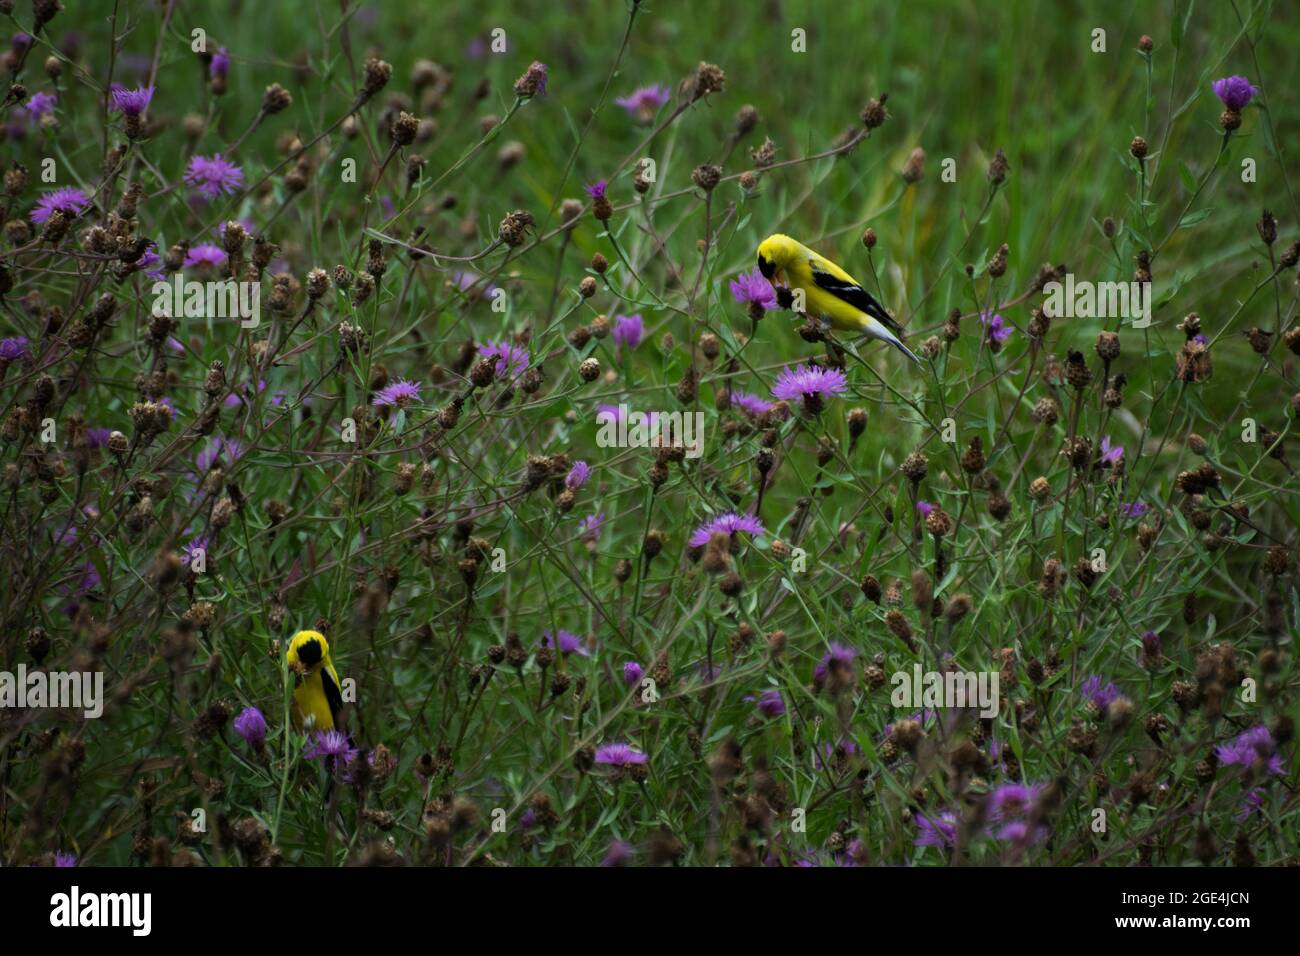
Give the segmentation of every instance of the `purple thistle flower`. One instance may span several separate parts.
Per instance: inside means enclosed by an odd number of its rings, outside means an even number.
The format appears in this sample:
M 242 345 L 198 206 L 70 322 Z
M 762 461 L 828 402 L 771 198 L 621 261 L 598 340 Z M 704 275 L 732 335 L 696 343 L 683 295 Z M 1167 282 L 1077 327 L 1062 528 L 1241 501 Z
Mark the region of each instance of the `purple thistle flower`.
M 200 476 L 205 475 L 215 465 L 224 459 L 226 466 L 232 464 L 243 454 L 243 446 L 238 440 L 215 437 L 208 444 L 196 457 L 196 470 Z
M 57 95 L 43 92 L 39 92 L 30 96 L 24 107 L 33 121 L 44 115 L 53 113 L 57 103 Z
M 181 557 L 182 565 L 188 566 L 195 556 L 196 551 L 202 550 L 205 556 L 208 555 L 210 544 L 210 537 L 204 534 L 196 537 L 186 544 L 182 551 Z
M 1148 510 L 1148 505 L 1140 501 L 1121 503 L 1120 511 L 1122 515 L 1127 518 L 1139 518 L 1145 515 Z
M 582 518 L 579 523 L 579 534 L 582 539 L 593 543 L 598 540 L 605 520 L 604 512 L 597 514 L 590 514 Z
M 814 752 L 814 768 L 820 770 L 825 766 L 832 766 L 839 762 L 841 755 L 846 758 L 852 758 L 861 752 L 859 746 L 851 739 L 846 737 L 841 739 L 838 745 L 828 742 L 822 745 L 820 749 Z
M 564 481 L 566 489 L 575 492 L 584 486 L 589 477 L 590 471 L 590 467 L 584 460 L 578 460 L 574 464 L 566 476 Z
M 209 243 L 204 243 L 190 247 L 186 254 L 183 264 L 184 268 L 195 268 L 201 266 L 218 266 L 226 263 L 227 255 L 222 247 Z
M 1264 796 L 1263 791 L 1257 788 L 1251 790 L 1246 793 L 1242 804 L 1239 810 L 1235 815 L 1235 819 L 1240 822 L 1246 820 L 1254 813 L 1258 811 L 1262 808 L 1264 801 Z
M 137 117 L 142 115 L 149 105 L 155 90 L 154 86 L 143 86 L 129 89 L 119 84 L 112 84 L 111 93 L 114 111 L 121 112 L 124 116 Z
M 1268 774 L 1277 775 L 1284 773 L 1284 766 L 1281 756 L 1276 753 L 1276 744 L 1268 728 L 1262 724 L 1251 728 L 1241 734 L 1230 744 L 1217 747 L 1215 752 L 1221 765 L 1239 765 L 1249 769 L 1261 763 Z
M 689 541 L 689 547 L 700 547 L 707 545 L 713 534 L 721 532 L 731 535 L 742 531 L 754 536 L 761 536 L 766 533 L 760 520 L 755 515 L 743 515 L 733 512 L 729 512 L 713 519 L 696 529 Z
M 1017 815 L 1030 813 L 1042 788 L 1042 784 L 1028 785 L 1017 783 L 1005 783 L 996 788 L 987 798 L 989 815 L 990 820 L 1001 820 L 1007 814 Z
M 584 190 L 590 198 L 595 199 L 605 198 L 607 184 L 606 180 L 602 179 L 584 186 Z
M 71 218 L 75 218 L 84 214 L 91 207 L 91 201 L 83 191 L 74 187 L 69 187 L 48 192 L 38 201 L 31 214 L 31 221 L 42 226 L 56 209 Z
M 759 417 L 772 410 L 773 404 L 751 393 L 741 392 L 734 392 L 730 397 L 731 404 L 740 408 L 748 414 L 755 417 Z
M 616 98 L 615 103 L 624 108 L 643 122 L 649 122 L 663 105 L 667 103 L 671 97 L 671 90 L 667 85 L 654 84 L 638 88 L 627 96 Z
M 644 764 L 649 760 L 646 755 L 635 749 L 632 745 L 619 742 L 604 745 L 597 749 L 595 756 L 595 763 L 619 767 Z
M 930 817 L 920 814 L 913 816 L 919 832 L 913 841 L 915 846 L 951 847 L 955 844 L 958 821 L 957 814 L 950 810 L 942 810 L 936 816 Z
M 152 248 L 148 248 L 141 255 L 136 264 L 138 269 L 155 281 L 166 281 L 166 274 L 159 268 L 151 268 L 159 265 L 162 261 L 162 257 Z
M 1213 91 L 1227 109 L 1238 112 L 1248 104 L 1254 96 L 1258 95 L 1259 88 L 1251 84 L 1247 78 L 1238 75 L 1234 75 L 1213 81 L 1212 86 Z
M 918 500 L 916 504 L 915 509 L 923 519 L 927 517 L 934 511 L 936 506 L 929 502 L 924 500 Z
M 11 48 L 15 54 L 20 54 L 31 46 L 33 41 L 31 35 L 20 30 L 11 36 Z
M 338 730 L 315 731 L 312 746 L 305 751 L 303 755 L 304 759 L 311 760 L 327 758 L 341 758 L 341 763 L 345 766 L 353 760 L 358 754 L 357 748 L 353 747 L 346 735 Z
M 620 422 L 624 419 L 625 415 L 624 409 L 619 405 L 614 405 L 601 403 L 596 406 L 597 418 L 598 423 L 603 424 L 602 417 L 605 421 Z
M 1110 682 L 1103 683 L 1103 678 L 1095 674 L 1086 679 L 1081 688 L 1080 693 L 1087 700 L 1100 712 L 1104 712 L 1109 705 L 1123 695 L 1114 683 Z
M 1001 841 L 1021 844 L 1041 841 L 1046 838 L 1050 831 L 1044 825 L 1038 825 L 1031 828 L 1030 823 L 1024 820 L 1016 820 L 1007 823 L 997 831 L 996 838 Z
M 481 297 L 491 298 L 498 287 L 489 281 L 480 287 L 479 283 L 485 279 L 481 274 L 468 270 L 459 270 L 452 274 L 451 281 L 456 288 L 476 298 Z
M 772 688 L 762 692 L 757 699 L 756 708 L 765 716 L 772 718 L 779 717 L 785 714 L 786 710 L 783 698 L 779 690 Z
M 1105 436 L 1102 440 L 1100 449 L 1101 451 L 1101 462 L 1107 464 L 1116 465 L 1122 462 L 1124 455 L 1124 450 L 1123 446 L 1112 444 L 1109 436 Z
M 479 352 L 482 357 L 495 360 L 494 371 L 498 378 L 507 377 L 512 380 L 516 378 L 527 369 L 529 362 L 529 354 L 526 350 L 507 341 L 501 340 L 480 347 Z
M 824 685 L 833 667 L 851 669 L 858 652 L 854 648 L 832 641 L 829 650 L 820 660 L 814 669 L 813 678 L 814 689 L 820 690 Z
M 615 840 L 608 847 L 600 865 L 602 867 L 617 867 L 625 865 L 634 853 L 633 847 L 623 841 Z
M 106 446 L 113 430 L 105 427 L 93 427 L 87 429 L 86 434 L 88 444 L 93 448 L 102 448 Z
M 196 155 L 191 158 L 183 178 L 186 183 L 194 187 L 201 196 L 207 199 L 215 199 L 221 195 L 233 193 L 244 184 L 243 169 L 223 158 L 222 154 L 218 153 L 210 157 Z
M 221 46 L 213 56 L 209 66 L 209 74 L 213 77 L 226 77 L 228 73 L 231 61 L 227 47 Z
M 267 726 L 264 716 L 258 708 L 251 706 L 246 708 L 234 719 L 233 724 L 236 733 L 255 749 L 260 750 L 264 743 L 267 732 Z
M 1148 630 L 1140 637 L 1144 655 L 1149 658 L 1154 659 L 1158 658 L 1161 652 L 1162 642 L 1158 633 L 1153 630 Z
M 769 281 L 756 266 L 752 271 L 741 274 L 728 285 L 736 302 L 743 304 L 754 303 L 766 310 L 773 310 L 778 306 L 775 289 Z
M 377 407 L 393 407 L 404 408 L 420 400 L 420 387 L 419 383 L 403 379 L 380 390 L 375 394 L 373 405 Z
M 29 355 L 29 340 L 24 335 L 0 339 L 0 361 L 11 362 L 17 361 Z
M 579 636 L 569 631 L 561 629 L 555 634 L 549 630 L 544 630 L 541 641 L 541 646 L 555 648 L 558 644 L 558 649 L 563 656 L 576 653 L 584 657 L 589 657 L 590 653 Z
M 54 866 L 57 868 L 73 868 L 77 866 L 78 859 L 75 853 L 59 851 L 55 855 L 55 861 Z
M 635 350 L 641 342 L 643 337 L 643 320 L 641 314 L 634 314 L 629 316 L 616 315 L 612 333 L 612 337 L 615 343 L 630 350 Z
M 1006 342 L 1010 337 L 1013 331 L 1013 327 L 1006 323 L 1001 314 L 991 314 L 984 310 L 980 315 L 981 322 L 985 327 L 988 338 L 1000 345 Z
M 629 686 L 634 686 L 639 685 L 644 675 L 644 669 L 637 661 L 626 661 L 623 666 L 623 681 Z
M 806 401 L 811 397 L 822 399 L 847 391 L 846 375 L 842 370 L 801 365 L 792 371 L 787 365 L 778 376 L 777 380 L 771 391 L 775 398 L 790 401 L 801 399 Z

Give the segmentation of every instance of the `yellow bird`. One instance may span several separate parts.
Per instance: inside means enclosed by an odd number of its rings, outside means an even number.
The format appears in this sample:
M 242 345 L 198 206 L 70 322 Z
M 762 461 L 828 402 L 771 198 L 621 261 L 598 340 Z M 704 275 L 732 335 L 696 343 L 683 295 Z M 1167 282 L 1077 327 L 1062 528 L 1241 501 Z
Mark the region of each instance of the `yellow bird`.
M 830 323 L 835 329 L 861 334 L 887 342 L 898 349 L 915 363 L 920 361 L 901 341 L 903 330 L 878 301 L 857 280 L 835 263 L 821 256 L 801 243 L 783 234 L 772 234 L 760 244 L 757 251 L 758 269 L 769 281 L 782 276 L 792 290 L 803 290 L 805 314 Z
M 311 630 L 301 630 L 292 637 L 286 655 L 289 666 L 298 676 L 298 683 L 293 696 L 293 718 L 296 729 L 311 731 L 327 731 L 336 729 L 343 706 L 341 683 L 331 658 L 328 642 L 322 633 Z

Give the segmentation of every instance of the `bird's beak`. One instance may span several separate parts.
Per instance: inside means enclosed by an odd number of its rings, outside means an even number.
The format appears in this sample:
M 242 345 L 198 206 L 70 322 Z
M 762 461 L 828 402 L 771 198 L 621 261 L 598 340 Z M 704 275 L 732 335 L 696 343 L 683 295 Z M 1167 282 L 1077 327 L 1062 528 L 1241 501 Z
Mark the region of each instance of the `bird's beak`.
M 763 276 L 770 281 L 776 275 L 776 268 L 774 263 L 759 255 L 758 258 L 758 268 Z

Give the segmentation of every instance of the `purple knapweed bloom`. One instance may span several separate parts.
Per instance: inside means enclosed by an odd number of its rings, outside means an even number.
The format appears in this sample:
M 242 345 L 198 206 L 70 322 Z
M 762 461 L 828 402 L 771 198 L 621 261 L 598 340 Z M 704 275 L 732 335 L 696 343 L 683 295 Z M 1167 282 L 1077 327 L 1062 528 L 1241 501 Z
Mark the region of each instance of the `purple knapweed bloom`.
M 1213 81 L 1212 86 L 1213 91 L 1227 109 L 1238 112 L 1248 104 L 1259 92 L 1259 88 L 1251 84 L 1247 78 L 1238 75 L 1234 75 Z
M 813 676 L 814 689 L 820 690 L 824 686 L 832 668 L 843 668 L 851 670 L 858 653 L 854 648 L 832 641 L 829 650 L 820 660 L 814 669 Z
M 209 66 L 209 73 L 211 77 L 226 77 L 228 73 L 231 61 L 227 47 L 221 46 L 213 56 Z
M 351 743 L 345 734 L 337 730 L 315 732 L 312 745 L 304 752 L 303 757 L 308 760 L 327 758 L 341 758 L 343 766 L 349 763 L 357 756 L 358 750 Z
M 1010 337 L 1014 328 L 1007 323 L 1000 314 L 991 314 L 984 310 L 980 315 L 981 323 L 985 326 L 987 337 L 1000 345 L 1006 342 Z
M 184 181 L 195 189 L 203 198 L 214 199 L 223 194 L 231 194 L 243 185 L 244 178 L 242 169 L 218 153 L 210 157 L 196 155 L 191 158 L 184 175 Z
M 933 817 L 920 814 L 914 814 L 914 820 L 919 832 L 913 841 L 915 846 L 951 847 L 955 844 L 957 827 L 959 820 L 957 814 L 950 810 L 943 810 Z
M 80 189 L 72 187 L 49 191 L 38 201 L 31 214 L 31 220 L 38 225 L 45 224 L 54 211 L 58 210 L 70 218 L 75 218 L 84 214 L 92 206 L 89 197 Z
M 186 254 L 183 264 L 184 268 L 194 268 L 202 266 L 217 266 L 222 265 L 226 262 L 227 254 L 221 247 L 211 243 L 203 243 L 198 245 L 190 247 Z
M 111 94 L 114 111 L 121 113 L 125 116 L 138 117 L 142 115 L 149 105 L 155 90 L 154 86 L 141 86 L 133 89 L 129 89 L 119 84 L 113 84 Z
M 373 405 L 380 407 L 393 407 L 404 408 L 419 401 L 420 397 L 420 387 L 419 383 L 403 379 L 378 391 L 373 400 Z
M 605 513 L 593 513 L 582 518 L 579 523 L 579 534 L 582 539 L 593 543 L 598 540 L 605 521 Z
M 810 399 L 821 400 L 847 391 L 847 383 L 845 373 L 838 369 L 825 369 L 813 366 L 801 365 L 792 371 L 787 365 L 778 376 L 777 380 L 771 391 L 774 397 L 782 400 L 791 401 L 802 399 L 806 402 Z
M 588 479 L 590 474 L 590 467 L 584 460 L 578 460 L 573 465 L 565 478 L 564 483 L 567 490 L 575 492 L 584 486 Z
M 43 92 L 37 92 L 29 97 L 25 105 L 26 110 L 30 118 L 34 121 L 45 115 L 53 113 L 57 103 L 57 95 Z
M 917 512 L 923 519 L 927 517 L 934 511 L 936 506 L 929 502 L 924 500 L 918 500 L 915 507 Z
M 264 716 L 258 708 L 251 706 L 244 709 L 233 721 L 234 731 L 255 749 L 260 750 L 264 744 L 267 733 L 267 726 Z
M 632 846 L 622 841 L 616 840 L 609 845 L 601 862 L 601 867 L 615 867 L 624 866 L 634 854 L 634 850 Z
M 612 743 L 604 745 L 597 749 L 595 756 L 595 763 L 619 767 L 645 764 L 648 760 L 647 755 L 635 749 L 632 745 L 625 743 Z
M 1105 464 L 1116 465 L 1123 461 L 1124 454 L 1124 450 L 1123 446 L 1112 444 L 1109 436 L 1105 436 L 1102 440 L 1100 448 L 1101 454 L 1101 462 Z
M 24 335 L 0 339 L 0 361 L 11 362 L 21 360 L 29 354 L 29 340 Z
M 772 718 L 779 717 L 785 714 L 786 710 L 783 698 L 779 690 L 772 688 L 762 692 L 756 700 L 756 707 L 763 715 Z
M 629 316 L 621 315 L 616 315 L 612 332 L 612 337 L 615 343 L 630 350 L 635 350 L 641 342 L 643 337 L 643 320 L 641 314 L 634 314 Z
M 996 788 L 987 798 L 989 818 L 993 820 L 1000 820 L 1006 815 L 1016 815 L 1028 813 L 1033 809 L 1034 804 L 1042 789 L 1042 784 L 1029 785 L 1018 783 L 1005 783 Z
M 605 197 L 607 185 L 606 180 L 601 179 L 594 183 L 585 185 L 584 190 L 591 199 L 600 199 Z
M 671 99 L 671 90 L 667 85 L 655 84 L 638 88 L 629 95 L 615 99 L 616 104 L 624 108 L 643 122 L 651 121 L 660 108 Z
M 743 304 L 755 304 L 766 310 L 773 310 L 778 306 L 775 289 L 769 281 L 756 266 L 752 271 L 741 274 L 729 283 L 730 290 L 736 302 Z
M 561 654 L 566 655 L 576 653 L 584 657 L 590 657 L 590 652 L 585 646 L 581 638 L 575 633 L 562 629 L 556 634 L 549 630 L 544 631 L 541 641 L 542 647 L 558 648 Z
M 1264 794 L 1260 789 L 1256 788 L 1249 791 L 1245 794 L 1242 804 L 1238 811 L 1235 815 L 1235 819 L 1240 822 L 1249 818 L 1253 813 L 1257 812 L 1262 808 L 1264 801 Z
M 1281 757 L 1276 751 L 1276 744 L 1268 728 L 1262 724 L 1251 728 L 1239 735 L 1232 743 L 1217 747 L 1215 752 L 1221 765 L 1239 765 L 1249 769 L 1260 765 L 1271 775 L 1281 775 L 1284 771 L 1284 765 Z
M 623 681 L 629 686 L 634 686 L 639 685 L 644 675 L 644 669 L 637 661 L 626 661 L 623 666 Z
M 732 405 L 738 407 L 748 414 L 758 418 L 773 409 L 773 404 L 751 393 L 741 392 L 733 392 L 729 398 Z
M 1121 515 L 1127 518 L 1139 518 L 1145 515 L 1149 507 L 1146 503 L 1139 501 L 1122 503 L 1120 509 Z
M 59 851 L 55 855 L 55 861 L 54 866 L 57 868 L 73 868 L 77 866 L 78 859 L 75 853 Z
M 1086 679 L 1081 688 L 1080 693 L 1088 701 L 1100 712 L 1104 712 L 1109 705 L 1123 695 L 1114 683 L 1110 682 L 1103 683 L 1103 678 L 1097 675 L 1092 675 Z
M 483 358 L 495 359 L 494 370 L 498 378 L 507 377 L 512 380 L 516 378 L 527 369 L 529 361 L 529 354 L 525 349 L 503 340 L 489 343 L 480 347 L 479 352 Z
M 721 532 L 731 535 L 741 531 L 754 536 L 761 536 L 766 533 L 759 519 L 753 515 L 743 515 L 733 512 L 729 512 L 713 519 L 696 529 L 689 541 L 689 547 L 700 547 L 707 545 L 713 534 Z

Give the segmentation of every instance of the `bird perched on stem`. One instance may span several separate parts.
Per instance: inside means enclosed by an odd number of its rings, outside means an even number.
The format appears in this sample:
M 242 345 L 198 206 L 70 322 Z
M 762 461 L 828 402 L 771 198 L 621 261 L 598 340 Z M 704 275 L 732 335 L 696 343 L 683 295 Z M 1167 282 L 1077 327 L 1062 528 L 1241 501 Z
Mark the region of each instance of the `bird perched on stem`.
M 795 294 L 802 290 L 806 315 L 829 323 L 835 329 L 864 335 L 890 343 L 915 363 L 920 361 L 901 341 L 902 328 L 876 299 L 844 269 L 788 236 L 774 233 L 760 244 L 757 251 L 758 269 L 769 281 L 781 276 Z
M 341 683 L 331 658 L 328 641 L 323 634 L 312 630 L 301 630 L 292 637 L 286 655 L 289 668 L 299 677 L 293 696 L 293 716 L 295 727 L 301 730 L 326 731 L 336 729 L 344 703 L 341 690 Z

